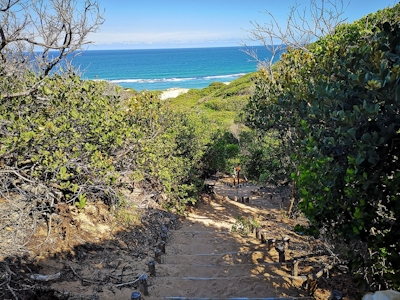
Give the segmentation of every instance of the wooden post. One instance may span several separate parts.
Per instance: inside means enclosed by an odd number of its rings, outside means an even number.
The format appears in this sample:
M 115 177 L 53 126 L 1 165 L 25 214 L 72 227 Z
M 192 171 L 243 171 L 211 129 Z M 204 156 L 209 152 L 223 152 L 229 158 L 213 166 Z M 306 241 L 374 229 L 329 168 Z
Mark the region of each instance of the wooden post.
M 283 240 L 283 246 L 285 251 L 289 249 L 288 248 L 290 240 L 288 237 L 284 237 Z
M 298 267 L 299 261 L 297 260 L 293 260 L 292 265 L 292 276 L 298 276 Z
M 275 247 L 275 241 L 277 240 L 273 239 L 268 239 L 267 243 L 268 247 L 268 251 L 269 251 L 273 248 Z
M 279 247 L 275 247 L 275 250 L 278 252 L 279 256 L 279 262 L 285 262 L 285 251 L 284 247 L 280 246 Z
M 150 262 L 149 260 L 148 265 L 150 276 L 156 276 L 155 263 L 153 260 L 151 261 Z
M 315 292 L 317 288 L 317 280 L 318 278 L 313 274 L 308 274 L 307 279 L 307 292 L 309 296 L 312 296 Z
M 267 241 L 266 237 L 268 233 L 266 230 L 261 230 L 261 235 L 260 233 L 261 240 L 260 238 L 261 242 L 262 243 L 267 243 Z
M 261 237 L 262 239 L 261 234 L 262 229 L 261 228 L 257 228 L 256 233 L 256 238 L 261 241 Z
M 158 243 L 158 248 L 163 252 L 161 253 L 166 253 L 165 250 L 166 252 L 165 247 L 165 243 L 166 242 L 162 241 Z
M 139 276 L 139 290 L 143 295 L 147 296 L 149 295 L 148 290 L 147 275 L 143 275 Z
M 164 242 L 168 241 L 167 240 L 167 234 L 166 233 L 162 233 L 161 236 L 161 240 Z
M 156 249 L 155 252 L 155 260 L 156 262 L 161 264 L 161 257 L 162 251 L 160 249 Z

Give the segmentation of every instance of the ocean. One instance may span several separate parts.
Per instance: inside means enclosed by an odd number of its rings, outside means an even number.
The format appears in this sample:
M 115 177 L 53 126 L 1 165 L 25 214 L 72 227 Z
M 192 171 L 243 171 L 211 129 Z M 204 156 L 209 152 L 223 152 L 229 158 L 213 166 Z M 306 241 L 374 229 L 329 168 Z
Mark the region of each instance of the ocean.
M 132 88 L 138 91 L 147 90 L 165 90 L 171 88 L 203 88 L 216 81 L 223 82 L 229 82 L 246 74 L 257 70 L 257 62 L 247 54 L 243 52 L 244 48 L 238 47 L 221 47 L 219 48 L 207 48 L 128 50 L 87 50 L 74 59 L 74 65 L 79 68 L 84 79 L 101 79 L 120 85 L 125 88 Z M 262 46 L 252 47 L 262 59 L 269 57 L 269 51 Z

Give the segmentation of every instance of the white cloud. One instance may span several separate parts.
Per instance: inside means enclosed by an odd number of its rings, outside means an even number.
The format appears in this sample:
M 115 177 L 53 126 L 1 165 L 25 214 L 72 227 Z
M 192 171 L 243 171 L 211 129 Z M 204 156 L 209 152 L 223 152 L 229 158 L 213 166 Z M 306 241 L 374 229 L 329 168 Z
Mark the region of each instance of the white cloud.
M 189 31 L 180 31 L 178 32 L 118 32 L 99 32 L 92 35 L 89 39 L 97 44 L 124 43 L 138 44 L 147 43 L 178 43 L 199 42 L 207 40 L 233 40 L 232 36 L 236 36 L 238 35 L 232 32 L 227 32 Z

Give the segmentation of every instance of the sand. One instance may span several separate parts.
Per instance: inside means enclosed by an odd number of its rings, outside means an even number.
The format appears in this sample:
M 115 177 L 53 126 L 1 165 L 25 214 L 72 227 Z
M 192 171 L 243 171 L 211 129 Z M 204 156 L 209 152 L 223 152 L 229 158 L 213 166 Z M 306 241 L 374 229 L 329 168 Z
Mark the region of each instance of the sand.
M 188 92 L 189 90 L 190 89 L 180 88 L 170 88 L 172 89 L 167 89 L 167 90 L 162 92 L 161 97 L 160 95 L 161 100 L 167 100 L 165 99 L 175 98 L 180 95 Z
M 148 295 L 141 298 L 148 300 L 167 299 L 171 300 L 196 299 L 271 299 L 275 297 L 283 297 L 291 299 L 309 299 L 302 285 L 306 279 L 306 275 L 321 269 L 327 261 L 325 256 L 310 256 L 309 260 L 299 263 L 299 276 L 292 276 L 290 264 L 282 264 L 278 262 L 278 253 L 276 249 L 268 250 L 268 246 L 254 232 L 247 235 L 240 235 L 232 229 L 234 224 L 238 225 L 238 217 L 257 219 L 262 227 L 266 239 L 275 238 L 279 247 L 282 237 L 290 238 L 286 259 L 304 257 L 321 251 L 322 242 L 309 237 L 296 234 L 292 229 L 298 223 L 306 226 L 306 219 L 288 219 L 285 214 L 289 204 L 287 200 L 282 203 L 282 197 L 289 199 L 291 188 L 264 187 L 241 184 L 239 188 L 232 187 L 232 178 L 226 178 L 216 181 L 207 179 L 206 183 L 214 186 L 215 195 L 203 195 L 202 200 L 189 210 L 187 215 L 177 218 L 155 207 L 146 212 L 146 218 L 142 217 L 141 225 L 133 225 L 128 229 L 111 231 L 107 237 L 94 223 L 90 226 L 91 219 L 75 218 L 73 223 L 79 225 L 79 232 L 70 232 L 70 243 L 79 236 L 83 243 L 74 247 L 70 253 L 59 253 L 48 258 L 37 258 L 39 264 L 23 270 L 25 274 L 35 273 L 48 275 L 61 273 L 61 277 L 46 284 L 49 293 L 68 294 L 72 299 L 129 300 L 133 291 L 140 289 L 137 278 L 144 273 L 149 275 L 148 262 L 155 259 L 156 247 L 162 237 L 158 231 L 163 223 L 167 228 L 166 253 L 161 255 L 160 261 L 155 263 L 156 276 L 148 276 Z M 342 274 L 336 274 L 332 271 L 327 278 L 322 279 L 313 299 L 324 300 L 329 298 L 331 289 L 340 289 L 346 296 L 355 289 L 347 285 L 346 277 Z M 94 205 L 85 207 L 85 215 L 92 216 L 106 224 L 107 212 L 105 204 L 97 209 Z M 88 242 L 83 240 L 92 231 L 98 231 L 99 242 Z M 8 264 L 14 273 L 22 272 L 17 260 Z M 26 277 L 20 276 L 21 285 L 26 286 Z M 248 198 L 248 202 L 235 200 L 243 200 Z M 42 293 L 40 299 L 45 299 Z M 84 213 L 76 212 L 80 216 Z

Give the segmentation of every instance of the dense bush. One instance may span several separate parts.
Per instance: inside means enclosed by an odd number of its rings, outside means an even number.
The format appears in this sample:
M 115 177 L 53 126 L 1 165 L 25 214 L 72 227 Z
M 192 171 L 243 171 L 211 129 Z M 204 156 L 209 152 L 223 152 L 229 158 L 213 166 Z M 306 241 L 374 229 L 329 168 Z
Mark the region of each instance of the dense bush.
M 207 150 L 203 158 L 204 171 L 207 176 L 213 175 L 217 172 L 222 172 L 227 174 L 231 174 L 235 166 L 239 163 L 240 157 L 240 150 L 236 140 L 230 132 L 222 131 L 218 131 L 213 138 L 213 142 L 208 145 Z
M 323 38 L 303 50 L 290 49 L 273 68 L 272 72 L 260 71 L 256 84 L 256 90 L 247 107 L 247 119 L 248 125 L 265 132 L 273 130 L 279 132 L 279 137 L 291 162 L 286 166 L 297 183 L 301 197 L 300 206 L 315 227 L 322 228 L 333 237 L 347 245 L 349 250 L 347 258 L 353 271 L 361 273 L 374 286 L 399 288 L 400 282 L 399 248 L 400 230 L 398 220 L 400 216 L 398 187 L 400 183 L 398 159 L 400 155 L 398 142 L 400 126 L 399 120 L 400 40 L 399 20 L 400 4 L 392 8 L 377 12 L 352 24 L 343 24 L 336 29 L 336 33 Z
M 262 136 L 255 131 L 246 130 L 241 134 L 242 154 L 240 159 L 244 170 L 248 179 L 254 180 L 262 184 L 273 183 L 277 183 L 286 180 L 290 177 L 290 173 L 287 173 L 287 167 L 281 167 L 288 163 L 284 152 L 284 148 L 277 137 L 276 133 L 272 132 Z
M 232 111 L 236 112 L 241 110 L 245 107 L 246 103 L 243 99 L 239 98 L 231 97 L 232 98 L 222 99 L 215 99 L 207 101 L 204 104 L 205 107 L 216 111 Z
M 123 92 L 125 97 L 121 97 L 121 89 L 104 82 L 84 81 L 74 75 L 65 73 L 47 78 L 37 92 L 31 95 L 9 98 L 0 97 L 0 197 L 11 204 L 18 200 L 22 219 L 34 219 L 47 218 L 49 213 L 54 213 L 56 203 L 65 203 L 84 208 L 87 201 L 103 201 L 109 205 L 117 205 L 121 199 L 120 188 L 130 188 L 141 187 L 156 200 L 163 194 L 163 204 L 167 207 L 182 212 L 187 203 L 196 201 L 197 192 L 201 185 L 199 178 L 203 172 L 202 158 L 213 132 L 211 128 L 205 126 L 208 122 L 203 118 L 193 114 L 175 112 L 169 108 L 167 103 L 150 93 Z M 1 96 L 8 92 L 9 78 L 2 77 L 0 81 Z M 33 82 L 36 75 L 28 74 Z
M 217 82 L 212 83 L 207 87 L 199 90 L 195 89 L 188 90 L 188 93 L 183 94 L 174 99 L 170 100 L 172 107 L 177 110 L 188 111 L 188 110 L 195 111 L 199 114 L 204 114 L 210 121 L 209 126 L 216 128 L 220 128 L 224 130 L 228 130 L 233 121 L 243 109 L 254 89 L 254 83 L 253 81 L 254 73 L 250 73 L 233 81 L 228 85 L 223 83 Z

